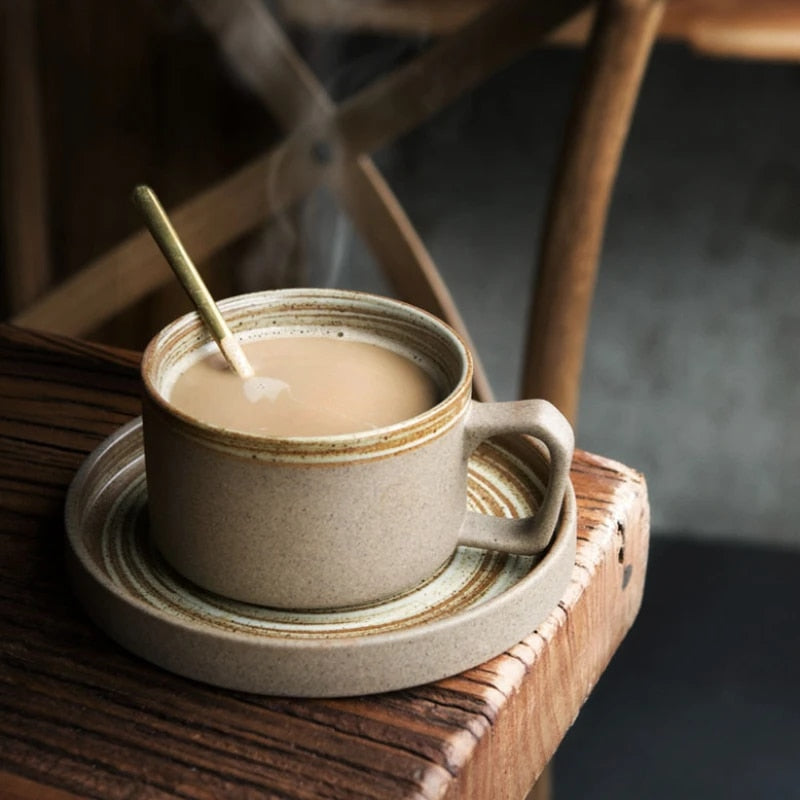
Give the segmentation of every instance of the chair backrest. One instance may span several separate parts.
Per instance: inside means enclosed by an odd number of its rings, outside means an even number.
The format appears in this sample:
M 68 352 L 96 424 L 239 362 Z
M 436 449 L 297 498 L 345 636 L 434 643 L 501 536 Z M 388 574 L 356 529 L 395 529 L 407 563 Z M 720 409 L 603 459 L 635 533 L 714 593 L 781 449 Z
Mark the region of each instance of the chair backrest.
M 446 319 L 469 340 L 469 333 L 430 255 L 369 155 L 414 127 L 448 103 L 524 53 L 589 4 L 587 0 L 499 0 L 459 31 L 441 39 L 417 57 L 335 105 L 259 0 L 186 0 L 216 39 L 233 71 L 252 89 L 287 132 L 279 145 L 169 212 L 188 250 L 200 264 L 275 213 L 285 210 L 323 182 L 329 186 L 372 251 L 397 295 Z M 574 101 L 544 229 L 529 330 L 523 394 L 549 398 L 574 421 L 590 307 L 609 200 L 638 89 L 663 8 L 663 0 L 601 0 L 589 37 L 581 82 Z M 16 314 L 15 324 L 83 337 L 129 304 L 170 280 L 170 275 L 149 236 L 143 229 Z M 493 396 L 485 373 L 477 360 L 475 388 L 482 400 Z
M 549 399 L 575 424 L 577 416 L 580 382 L 590 313 L 610 199 L 640 84 L 665 5 L 657 0 L 612 0 L 600 4 L 587 48 L 582 78 L 573 104 L 547 212 L 532 303 L 523 376 L 523 396 Z

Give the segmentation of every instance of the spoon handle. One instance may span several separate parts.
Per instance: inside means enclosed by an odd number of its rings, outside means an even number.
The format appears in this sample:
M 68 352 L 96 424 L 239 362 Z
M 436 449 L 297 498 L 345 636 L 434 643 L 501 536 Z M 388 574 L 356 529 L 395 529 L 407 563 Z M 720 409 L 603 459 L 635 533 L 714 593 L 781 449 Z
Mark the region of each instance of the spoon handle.
M 141 185 L 135 188 L 132 197 L 134 203 L 143 215 L 149 231 L 195 306 L 202 319 L 209 329 L 232 369 L 243 378 L 252 377 L 253 369 L 235 337 L 230 330 L 206 286 L 178 236 L 159 200 L 150 187 Z

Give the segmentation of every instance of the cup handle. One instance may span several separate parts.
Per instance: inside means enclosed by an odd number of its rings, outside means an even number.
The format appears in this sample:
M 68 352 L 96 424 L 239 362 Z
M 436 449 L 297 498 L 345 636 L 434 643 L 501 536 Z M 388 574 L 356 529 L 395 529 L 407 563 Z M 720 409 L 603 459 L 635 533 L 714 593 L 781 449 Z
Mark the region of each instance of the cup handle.
M 535 515 L 519 519 L 502 518 L 470 511 L 466 515 L 459 537 L 459 544 L 510 553 L 529 555 L 539 553 L 547 547 L 555 529 L 567 485 L 574 446 L 574 432 L 567 419 L 550 402 L 543 400 L 521 400 L 512 402 L 484 403 L 473 401 L 465 426 L 465 459 L 484 440 L 494 435 L 515 433 L 531 435 L 546 445 L 550 458 L 549 478 L 542 502 Z

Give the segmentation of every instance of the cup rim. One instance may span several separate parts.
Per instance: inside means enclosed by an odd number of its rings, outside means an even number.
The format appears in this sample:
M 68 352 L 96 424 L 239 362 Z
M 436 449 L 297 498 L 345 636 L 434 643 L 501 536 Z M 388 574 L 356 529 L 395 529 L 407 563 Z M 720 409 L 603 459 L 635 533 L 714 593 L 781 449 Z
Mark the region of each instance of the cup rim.
M 307 450 L 331 448 L 336 449 L 355 444 L 368 448 L 373 442 L 386 445 L 399 437 L 407 441 L 437 422 L 437 430 L 450 427 L 447 422 L 455 419 L 466 406 L 472 392 L 473 360 L 465 341 L 452 327 L 435 315 L 410 303 L 381 295 L 355 290 L 311 288 L 292 288 L 260 291 L 232 296 L 219 301 L 218 306 L 223 314 L 248 307 L 254 301 L 261 301 L 279 308 L 300 308 L 326 301 L 344 307 L 346 303 L 359 304 L 363 307 L 393 309 L 395 313 L 423 320 L 443 338 L 448 340 L 460 357 L 461 369 L 453 388 L 433 406 L 417 415 L 380 428 L 337 434 L 300 436 L 280 436 L 226 428 L 196 418 L 173 405 L 155 384 L 152 373 L 165 340 L 176 334 L 202 333 L 197 347 L 212 341 L 197 312 L 193 310 L 169 322 L 150 340 L 143 353 L 140 369 L 146 396 L 159 410 L 180 423 L 182 427 L 207 439 L 225 438 L 230 444 L 252 448 L 258 445 L 286 446 Z M 234 334 L 248 327 L 231 325 Z

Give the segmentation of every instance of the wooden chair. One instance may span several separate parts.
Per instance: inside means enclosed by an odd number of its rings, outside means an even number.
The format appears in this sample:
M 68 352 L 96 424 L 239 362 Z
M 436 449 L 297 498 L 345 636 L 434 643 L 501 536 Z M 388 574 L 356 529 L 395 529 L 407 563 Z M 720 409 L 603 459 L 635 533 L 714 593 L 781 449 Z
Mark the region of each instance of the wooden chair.
M 431 257 L 402 208 L 369 156 L 528 50 L 588 4 L 587 0 L 556 1 L 500 0 L 459 31 L 440 40 L 416 58 L 335 106 L 264 5 L 256 1 L 186 0 L 216 39 L 232 69 L 256 94 L 287 132 L 281 144 L 171 211 L 175 225 L 195 259 L 201 263 L 269 217 L 285 209 L 323 182 L 330 187 L 371 249 L 398 296 L 442 316 L 469 339 L 468 331 Z M 567 127 L 542 241 L 528 339 L 523 394 L 551 398 L 574 422 L 587 325 L 608 204 L 637 92 L 663 8 L 663 0 L 608 0 L 601 3 L 588 43 L 582 76 Z M 82 337 L 131 303 L 172 279 L 147 231 L 141 230 L 26 307 L 12 319 L 19 325 Z M 478 362 L 475 383 L 478 396 L 487 400 L 493 395 L 484 371 Z M 435 96 L 430 91 L 432 74 L 436 76 Z M 273 191 L 263 191 L 268 179 Z

